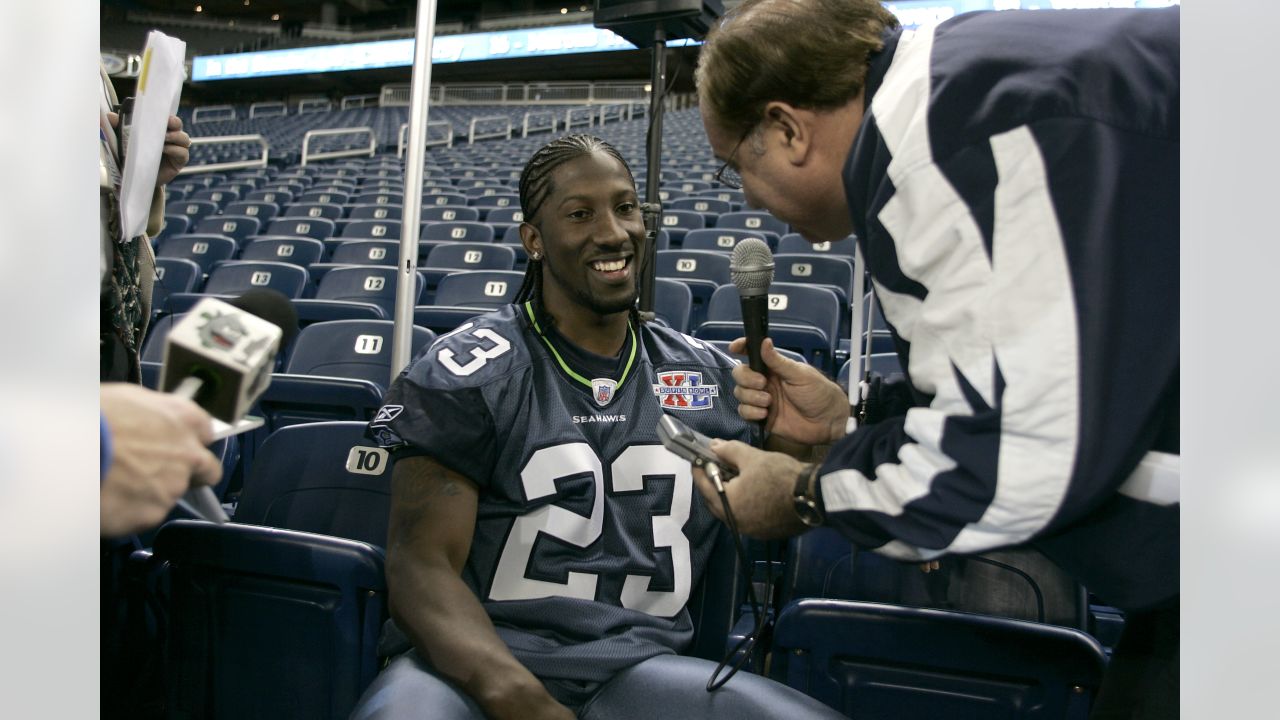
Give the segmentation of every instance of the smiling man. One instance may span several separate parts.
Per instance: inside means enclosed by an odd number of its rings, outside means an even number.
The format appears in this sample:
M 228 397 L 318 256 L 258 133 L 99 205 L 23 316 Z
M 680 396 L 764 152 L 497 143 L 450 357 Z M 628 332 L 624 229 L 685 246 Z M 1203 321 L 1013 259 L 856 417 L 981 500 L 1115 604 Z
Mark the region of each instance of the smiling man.
M 517 303 L 473 319 L 437 341 L 392 385 L 369 432 L 397 455 L 387 553 L 391 613 L 383 653 L 395 656 L 361 701 L 354 718 L 461 718 L 840 717 L 820 703 L 772 681 L 744 672 L 713 694 L 704 689 L 715 663 L 677 655 L 691 643 L 693 629 L 686 603 L 704 572 L 719 526 L 696 496 L 689 465 L 660 445 L 655 427 L 665 411 L 707 434 L 749 440 L 752 430 L 737 414 L 727 356 L 687 336 L 636 317 L 637 279 L 646 239 L 632 174 L 617 151 L 596 137 L 575 134 L 552 142 L 536 152 L 521 174 L 522 240 L 531 260 Z

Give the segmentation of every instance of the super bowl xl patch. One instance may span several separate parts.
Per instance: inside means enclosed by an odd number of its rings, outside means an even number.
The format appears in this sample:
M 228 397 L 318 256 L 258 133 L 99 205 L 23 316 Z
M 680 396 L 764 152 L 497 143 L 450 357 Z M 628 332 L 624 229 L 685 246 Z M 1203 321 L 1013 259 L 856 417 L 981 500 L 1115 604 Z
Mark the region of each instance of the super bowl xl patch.
M 701 372 L 671 371 L 657 373 L 659 383 L 653 386 L 662 408 L 693 410 L 701 410 L 710 409 L 713 405 L 713 399 L 719 395 L 719 386 L 714 384 L 703 385 Z

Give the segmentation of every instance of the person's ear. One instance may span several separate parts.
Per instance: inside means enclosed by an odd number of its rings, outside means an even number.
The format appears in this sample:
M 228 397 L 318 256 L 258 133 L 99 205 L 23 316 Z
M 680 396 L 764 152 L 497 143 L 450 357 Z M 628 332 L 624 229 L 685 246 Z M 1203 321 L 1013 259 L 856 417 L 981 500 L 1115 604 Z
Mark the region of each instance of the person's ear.
M 522 244 L 528 256 L 532 260 L 540 260 L 544 255 L 544 250 L 540 232 L 535 226 L 528 222 L 523 222 L 518 226 Z
M 774 101 L 766 104 L 764 126 L 766 143 L 771 143 L 782 152 L 787 161 L 794 165 L 804 164 L 813 148 L 814 129 L 813 125 L 814 115 L 812 111 L 795 107 L 782 101 Z

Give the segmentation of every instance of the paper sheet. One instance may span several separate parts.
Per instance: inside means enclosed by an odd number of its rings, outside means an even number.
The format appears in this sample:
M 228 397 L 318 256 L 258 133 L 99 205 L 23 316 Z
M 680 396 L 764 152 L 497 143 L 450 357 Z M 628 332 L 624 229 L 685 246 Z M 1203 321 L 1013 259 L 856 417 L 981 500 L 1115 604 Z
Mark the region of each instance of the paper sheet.
M 138 236 L 145 231 L 158 172 L 169 116 L 176 114 L 182 89 L 185 42 L 156 31 L 150 31 L 136 88 L 131 127 L 121 185 L 120 198 L 123 240 Z

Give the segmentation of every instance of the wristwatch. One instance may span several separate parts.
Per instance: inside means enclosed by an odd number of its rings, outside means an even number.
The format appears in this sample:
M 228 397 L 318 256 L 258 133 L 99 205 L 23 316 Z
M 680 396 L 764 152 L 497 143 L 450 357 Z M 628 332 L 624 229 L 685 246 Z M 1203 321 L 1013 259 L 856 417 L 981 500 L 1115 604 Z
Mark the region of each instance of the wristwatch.
M 814 484 L 819 466 L 815 464 L 805 464 L 797 475 L 793 493 L 793 507 L 798 517 L 806 526 L 813 527 L 821 526 L 824 522 L 825 518 L 814 493 Z

